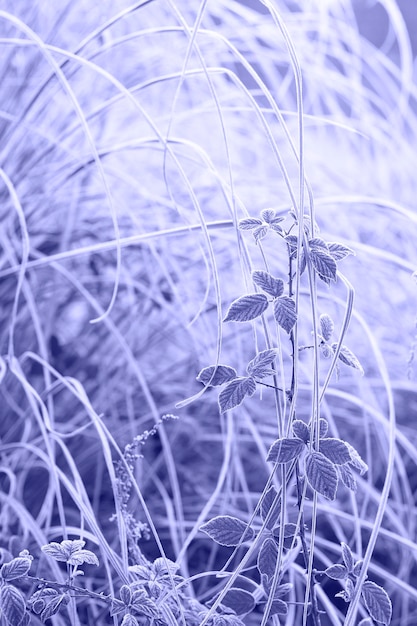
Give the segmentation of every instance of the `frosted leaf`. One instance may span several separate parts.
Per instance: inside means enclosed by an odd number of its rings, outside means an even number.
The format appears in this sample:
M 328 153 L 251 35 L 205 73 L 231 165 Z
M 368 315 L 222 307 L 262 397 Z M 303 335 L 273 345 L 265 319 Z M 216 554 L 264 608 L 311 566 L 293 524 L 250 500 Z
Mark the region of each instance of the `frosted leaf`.
M 295 324 L 297 320 L 296 306 L 295 301 L 290 297 L 286 296 L 282 296 L 275 299 L 274 304 L 274 316 L 277 323 L 288 333 L 290 333 Z
M 239 221 L 238 225 L 239 229 L 244 230 L 251 230 L 256 228 L 262 225 L 262 220 L 261 220 L 257 218 L 247 218 Z
M 319 446 L 319 451 L 327 457 L 331 461 L 336 465 L 343 465 L 350 462 L 351 458 L 349 450 L 345 442 L 339 439 L 335 438 L 324 438 L 320 439 Z
M 9 626 L 19 626 L 23 619 L 25 612 L 25 601 L 23 595 L 14 585 L 4 584 L 0 589 L 0 611 L 2 616 L 6 619 Z
M 226 322 L 232 321 L 243 322 L 252 320 L 262 315 L 268 307 L 268 302 L 267 297 L 263 294 L 252 294 L 238 298 L 231 304 L 223 321 Z
M 252 528 L 248 527 L 246 523 L 239 519 L 228 515 L 218 516 L 213 518 L 201 526 L 200 530 L 204 532 L 208 535 L 217 543 L 224 546 L 231 547 L 237 546 L 240 542 L 244 534 L 244 541 L 250 541 L 254 536 L 254 532 Z
M 271 538 L 267 538 L 263 543 L 259 552 L 257 562 L 257 566 L 260 573 L 266 575 L 270 581 L 274 577 L 275 571 L 278 555 L 278 548 L 276 542 Z
M 380 624 L 387 626 L 391 622 L 392 612 L 392 606 L 390 598 L 384 589 L 375 583 L 370 581 L 365 581 L 362 587 L 361 593 L 368 611 L 373 620 Z
M 256 383 L 252 377 L 240 377 L 234 379 L 226 385 L 219 395 L 219 399 L 218 400 L 221 414 L 240 405 L 245 397 L 246 396 L 252 396 L 256 390 Z
M 330 242 L 332 243 L 328 243 L 328 248 L 329 252 L 333 258 L 337 261 L 341 260 L 350 254 L 355 256 L 355 252 L 350 248 L 339 243 L 335 242 Z
M 275 441 L 271 446 L 266 460 L 269 462 L 279 463 L 280 464 L 289 462 L 298 457 L 304 449 L 304 442 L 298 438 L 282 438 Z
M 309 442 L 310 436 L 310 431 L 306 423 L 301 420 L 295 420 L 292 424 L 292 428 L 294 435 L 300 439 L 306 444 Z
M 348 572 L 345 566 L 341 564 L 334 564 L 325 569 L 325 574 L 330 578 L 336 580 L 343 580 L 347 578 L 348 574 Z
M 250 361 L 247 367 L 248 374 L 254 377 L 262 378 L 270 374 L 272 362 L 276 359 L 279 351 L 276 349 L 268 349 L 258 353 L 255 358 Z
M 319 319 L 321 331 L 322 336 L 325 341 L 329 341 L 333 333 L 334 329 L 334 324 L 332 320 L 328 314 L 322 314 Z
M 335 500 L 338 481 L 338 475 L 334 464 L 321 453 L 319 452 L 313 452 L 308 454 L 306 461 L 306 473 L 307 479 L 311 487 L 317 492 L 329 500 Z
M 282 279 L 276 278 L 267 272 L 262 270 L 256 270 L 252 272 L 252 278 L 254 283 L 271 296 L 276 297 L 281 296 L 284 290 L 284 283 Z
M 17 557 L 7 563 L 3 564 L 0 570 L 0 576 L 3 580 L 8 581 L 14 580 L 25 576 L 28 572 L 31 566 L 32 562 L 32 558 L 21 557 Z
M 231 367 L 224 365 L 218 365 L 216 366 L 210 366 L 202 369 L 198 375 L 197 378 L 198 381 L 205 385 L 215 386 L 219 386 L 236 378 L 237 377 L 237 373 L 235 369 Z
M 234 611 L 238 615 L 244 615 L 250 612 L 255 608 L 256 604 L 255 600 L 252 594 L 245 590 L 237 588 L 232 587 L 226 594 L 222 600 L 222 604 L 228 607 Z

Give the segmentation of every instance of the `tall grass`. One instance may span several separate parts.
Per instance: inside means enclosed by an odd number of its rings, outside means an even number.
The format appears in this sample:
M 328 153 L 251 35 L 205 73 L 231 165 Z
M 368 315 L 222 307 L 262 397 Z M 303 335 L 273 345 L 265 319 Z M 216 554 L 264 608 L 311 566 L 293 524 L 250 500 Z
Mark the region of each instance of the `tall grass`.
M 365 557 L 370 578 L 385 587 L 393 603 L 393 624 L 414 624 L 417 607 L 416 580 L 416 336 L 416 182 L 417 110 L 414 62 L 407 27 L 395 2 L 383 0 L 378 6 L 387 26 L 381 46 L 362 36 L 368 15 L 362 2 L 263 2 L 155 0 L 60 4 L 3 0 L 0 4 L 1 87 L 0 330 L 1 543 L 4 563 L 25 547 L 36 557 L 30 573 L 64 583 L 65 572 L 42 557 L 40 547 L 50 542 L 83 538 L 100 559 L 100 569 L 88 565 L 83 583 L 91 592 L 114 594 L 134 575 L 127 569 L 140 558 L 147 565 L 161 556 L 177 562 L 185 582 L 172 596 L 184 594 L 182 611 L 171 622 L 198 624 L 208 617 L 202 605 L 220 591 L 226 580 L 216 577 L 232 552 L 211 542 L 198 528 L 215 515 L 231 515 L 249 522 L 268 479 L 267 450 L 279 435 L 273 395 L 265 388 L 232 412 L 219 415 L 216 390 L 205 390 L 195 379 L 202 367 L 225 362 L 242 373 L 248 361 L 267 345 L 261 327 L 221 323 L 231 301 L 253 290 L 250 272 L 269 260 L 271 274 L 287 277 L 287 254 L 272 237 L 258 245 L 237 227 L 239 220 L 271 207 L 285 217 L 291 208 L 314 217 L 325 241 L 338 241 L 356 251 L 340 266 L 344 276 L 329 288 L 302 278 L 296 292 L 299 305 L 298 345 L 309 346 L 319 314 L 328 312 L 365 369 L 364 378 L 344 367 L 329 380 L 319 408 L 333 435 L 354 444 L 370 468 L 354 496 L 341 488 L 336 502 L 305 500 L 309 539 L 314 541 L 314 568 L 321 570 L 340 560 L 340 542 L 348 543 L 357 558 Z M 327 371 L 306 348 L 297 357 L 297 402 L 292 415 L 307 422 Z M 341 588 L 323 577 L 317 591 L 322 624 L 357 624 L 356 612 L 334 596 Z M 57 624 L 111 623 L 106 606 L 90 597 L 88 602 L 70 605 L 55 618 Z M 271 624 L 303 624 L 305 565 L 298 557 L 291 578 L 299 604 L 290 604 L 287 618 L 271 618 Z M 278 368 L 285 379 L 292 349 L 286 337 L 282 335 Z M 262 603 L 242 623 L 262 624 Z M 350 322 L 349 297 L 351 284 L 355 293 Z M 241 547 L 233 564 L 238 567 L 246 551 Z M 253 569 L 245 574 L 260 591 Z

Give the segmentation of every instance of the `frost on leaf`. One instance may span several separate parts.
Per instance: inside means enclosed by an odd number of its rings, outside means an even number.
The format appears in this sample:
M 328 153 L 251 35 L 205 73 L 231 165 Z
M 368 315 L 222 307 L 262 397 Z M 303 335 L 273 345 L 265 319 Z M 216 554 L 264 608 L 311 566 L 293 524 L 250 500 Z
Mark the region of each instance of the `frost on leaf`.
M 329 341 L 333 333 L 334 329 L 334 324 L 332 320 L 328 314 L 322 314 L 319 320 L 320 324 L 321 334 L 323 338 L 326 342 Z
M 210 520 L 201 526 L 200 530 L 204 532 L 212 538 L 218 544 L 229 547 L 234 547 L 238 545 L 243 537 L 245 541 L 250 540 L 254 537 L 254 532 L 252 528 L 248 527 L 246 523 L 239 519 L 231 516 L 226 515 L 224 516 L 218 516 Z
M 137 620 L 132 614 L 128 613 L 126 615 L 125 614 L 121 623 L 121 626 L 139 626 L 139 622 Z
M 268 232 L 269 228 L 268 225 L 262 225 L 253 230 L 253 235 L 256 243 L 257 243 L 265 237 Z
M 226 594 L 222 600 L 222 604 L 228 607 L 234 611 L 238 615 L 245 615 L 250 612 L 255 608 L 256 604 L 255 600 L 252 594 L 245 590 L 237 588 L 232 587 Z
M 354 475 L 349 465 L 345 465 L 341 466 L 338 466 L 337 470 L 340 478 L 343 484 L 349 489 L 354 492 L 358 491 L 357 490 L 357 483 Z
M 220 393 L 218 400 L 221 414 L 240 405 L 245 397 L 246 396 L 252 396 L 256 390 L 256 383 L 252 377 L 239 377 L 228 383 Z
M 352 351 L 344 345 L 342 345 L 339 353 L 338 357 L 343 363 L 360 371 L 362 375 L 365 373 L 359 361 Z M 333 343 L 332 346 L 334 353 L 339 345 L 337 343 Z
M 48 619 L 59 612 L 61 608 L 65 607 L 68 603 L 70 599 L 70 595 L 64 593 L 56 596 L 51 599 L 43 610 L 40 615 L 41 621 L 45 622 Z
M 353 554 L 350 548 L 346 543 L 342 542 L 341 544 L 343 560 L 347 570 L 349 573 L 353 571 L 354 565 L 354 559 Z
M 264 221 L 269 224 L 275 219 L 276 214 L 274 209 L 263 209 L 260 214 L 263 221 Z M 279 217 L 280 221 L 284 219 Z
M 275 441 L 271 446 L 266 461 L 280 464 L 289 462 L 298 457 L 304 449 L 304 442 L 298 438 L 282 438 Z
M 333 242 L 328 243 L 328 249 L 331 256 L 337 261 L 341 260 L 350 254 L 355 255 L 355 252 L 350 248 L 339 243 Z
M 219 386 L 236 378 L 237 377 L 237 373 L 235 369 L 231 367 L 223 365 L 219 365 L 217 366 L 210 366 L 202 369 L 198 375 L 197 378 L 198 381 L 205 385 L 215 386 Z
M 330 284 L 331 281 L 336 281 L 337 275 L 337 268 L 336 263 L 332 256 L 326 252 L 325 252 L 320 249 L 310 249 L 310 256 L 312 264 L 318 275 L 320 279 L 324 281 L 326 284 Z
M 350 462 L 351 458 L 349 450 L 345 442 L 339 439 L 335 438 L 324 438 L 320 440 L 319 445 L 319 449 L 321 453 L 325 455 L 330 461 L 336 465 L 343 465 Z
M 365 581 L 362 588 L 361 593 L 368 611 L 373 620 L 380 624 L 387 626 L 391 622 L 392 612 L 392 606 L 390 598 L 384 589 L 375 583 L 370 581 Z
M 268 298 L 263 294 L 251 294 L 239 298 L 231 304 L 224 320 L 224 322 L 232 321 L 243 322 L 252 320 L 262 315 L 268 307 Z
M 335 500 L 338 482 L 338 476 L 337 471 L 333 463 L 320 452 L 313 452 L 308 454 L 306 461 L 306 473 L 307 479 L 311 487 L 317 492 L 322 495 L 328 500 Z
M 353 446 L 350 443 L 346 442 L 345 443 L 348 448 L 350 455 L 350 464 L 356 469 L 360 472 L 360 475 L 364 475 L 368 471 L 368 467 L 366 463 L 362 459 L 359 454 Z
M 325 570 L 325 574 L 330 578 L 336 580 L 343 580 L 347 578 L 348 574 L 348 572 L 345 566 L 341 564 L 335 564 L 330 566 Z
M 257 566 L 260 574 L 266 575 L 270 581 L 274 577 L 277 562 L 278 554 L 278 548 L 276 542 L 271 538 L 267 538 L 263 543 L 260 550 L 258 555 Z
M 3 564 L 0 570 L 0 576 L 3 580 L 8 581 L 14 580 L 25 576 L 28 572 L 31 566 L 32 562 L 32 558 L 26 557 L 18 557 L 13 559 L 9 562 Z
M 238 227 L 242 230 L 252 230 L 262 225 L 262 220 L 258 218 L 247 218 L 239 221 Z
M 55 542 L 51 542 L 41 548 L 44 553 L 58 561 L 62 561 L 72 565 L 81 565 L 84 563 L 99 565 L 98 559 L 94 553 L 88 550 L 83 549 L 86 541 L 80 540 L 65 540 L 59 543 Z
M 271 374 L 271 366 L 276 357 L 277 357 L 278 351 L 277 349 L 268 349 L 258 353 L 255 358 L 250 361 L 247 367 L 247 371 L 249 375 L 254 377 L 261 378 Z
M 0 589 L 0 608 L 1 614 L 6 620 L 9 626 L 19 626 L 23 619 L 25 612 L 25 601 L 21 592 L 13 585 L 5 584 Z
M 282 615 L 284 616 L 288 614 L 288 607 L 287 603 L 280 599 L 279 598 L 275 598 L 271 606 L 270 615 Z
M 284 283 L 282 279 L 276 278 L 267 272 L 260 270 L 256 270 L 252 272 L 252 278 L 254 283 L 264 291 L 273 297 L 277 297 L 281 296 L 284 290 Z
M 297 321 L 296 305 L 292 297 L 284 296 L 280 296 L 274 300 L 274 316 L 277 323 L 289 334 Z
M 264 522 L 268 517 L 268 521 L 266 524 L 266 528 L 271 529 L 273 528 L 278 520 L 280 513 L 280 498 L 276 498 L 278 493 L 275 487 L 271 486 L 266 493 L 261 503 L 261 517 Z
M 310 431 L 306 423 L 301 420 L 295 420 L 292 424 L 292 428 L 294 435 L 300 439 L 306 444 L 309 442 L 310 436 Z

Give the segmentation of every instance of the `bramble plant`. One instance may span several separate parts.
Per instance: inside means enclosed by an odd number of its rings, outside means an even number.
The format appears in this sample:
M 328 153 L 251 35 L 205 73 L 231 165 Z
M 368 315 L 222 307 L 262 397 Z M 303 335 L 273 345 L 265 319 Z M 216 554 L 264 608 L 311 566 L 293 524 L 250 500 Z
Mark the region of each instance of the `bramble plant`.
M 78 0 L 55 2 L 3 0 L 0 4 L 0 138 L 0 626 L 387 626 L 415 624 L 417 612 L 416 242 L 417 234 L 415 151 L 417 136 L 416 40 L 407 25 L 408 0 L 349 1 L 337 0 Z

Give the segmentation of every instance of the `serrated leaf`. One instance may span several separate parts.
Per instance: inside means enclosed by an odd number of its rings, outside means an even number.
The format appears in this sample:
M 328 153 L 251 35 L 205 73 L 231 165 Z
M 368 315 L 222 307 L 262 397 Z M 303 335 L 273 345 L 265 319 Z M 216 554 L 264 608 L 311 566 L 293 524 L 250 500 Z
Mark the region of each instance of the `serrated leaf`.
M 354 564 L 353 571 L 354 576 L 358 577 L 360 575 L 362 568 L 363 564 L 363 560 L 361 559 Z
M 252 594 L 245 590 L 237 588 L 232 587 L 226 594 L 222 600 L 222 604 L 228 607 L 234 611 L 238 615 L 244 615 L 250 612 L 255 608 L 256 604 L 255 600 Z
M 306 444 L 309 442 L 310 436 L 310 431 L 306 423 L 301 420 L 294 420 L 292 424 L 292 428 L 294 435 L 300 439 Z
M 205 385 L 213 386 L 219 386 L 236 378 L 237 377 L 237 373 L 235 369 L 229 366 L 223 365 L 219 365 L 215 366 L 210 366 L 202 369 L 196 378 L 198 381 Z
M 278 353 L 278 349 L 268 349 L 258 353 L 255 358 L 250 361 L 247 367 L 247 371 L 249 375 L 253 377 L 262 378 L 270 374 L 270 368 Z
M 269 225 L 262 225 L 253 230 L 253 235 L 256 243 L 257 243 L 265 237 L 269 229 Z
M 31 566 L 32 561 L 28 558 L 24 557 L 16 557 L 9 562 L 2 565 L 0 572 L 0 576 L 3 580 L 8 581 L 14 580 L 25 576 L 28 572 Z
M 329 249 L 328 248 L 328 244 L 322 239 L 318 237 L 316 237 L 309 240 L 309 246 L 310 250 L 315 251 L 321 252 L 328 253 Z
M 0 589 L 0 608 L 1 614 L 6 619 L 9 626 L 19 626 L 25 613 L 25 601 L 23 595 L 14 585 L 4 584 Z
M 298 457 L 302 452 L 305 446 L 304 442 L 298 438 L 282 438 L 275 441 L 270 447 L 266 461 L 280 464 L 289 462 Z
M 126 605 L 122 601 L 113 598 L 111 604 L 110 612 L 110 616 L 114 616 L 126 610 Z
M 277 598 L 272 602 L 271 609 L 268 615 L 283 615 L 283 616 L 287 615 L 288 611 L 288 606 L 286 602 L 278 598 Z
M 280 499 L 278 499 L 274 506 L 274 502 L 278 492 L 274 486 L 271 486 L 266 493 L 261 503 L 261 517 L 264 522 L 273 506 L 273 510 L 269 517 L 268 523 L 266 524 L 266 528 L 271 529 L 275 526 L 280 514 Z
M 159 612 L 158 608 L 153 600 L 148 596 L 144 590 L 139 590 L 134 593 L 130 605 L 130 609 L 147 616 L 153 618 L 157 616 Z M 149 584 L 152 593 L 151 585 L 151 581 Z M 159 591 L 158 585 L 156 588 Z
M 392 606 L 390 598 L 384 589 L 372 581 L 365 581 L 362 587 L 361 593 L 368 611 L 373 620 L 380 624 L 387 626 L 391 622 L 392 612 Z
M 128 585 L 124 585 L 120 588 L 119 595 L 121 600 L 127 607 L 130 603 L 132 598 L 132 592 Z
M 270 229 L 281 235 L 284 233 L 282 226 L 278 223 L 277 218 L 274 221 L 269 224 Z M 286 218 L 281 218 L 284 219 Z
M 325 341 L 329 341 L 333 333 L 334 329 L 334 324 L 331 318 L 328 314 L 322 314 L 319 319 L 321 331 L 322 336 Z
M 123 617 L 122 623 L 121 621 L 121 626 L 139 626 L 139 623 L 136 618 L 132 614 L 128 613 Z
M 341 564 L 334 564 L 327 568 L 326 567 L 325 574 L 330 578 L 336 580 L 342 580 L 347 578 L 348 574 L 348 572 L 345 566 Z
M 246 396 L 252 396 L 256 390 L 256 383 L 252 377 L 239 377 L 228 383 L 220 393 L 218 401 L 221 413 L 225 412 L 240 405 L 245 397 Z
M 252 272 L 252 278 L 254 283 L 271 296 L 276 297 L 281 296 L 284 290 L 284 283 L 282 279 L 276 278 L 267 272 L 262 270 L 256 270 Z
M 231 516 L 226 515 L 224 516 L 217 516 L 204 524 L 199 529 L 204 532 L 212 538 L 218 544 L 229 547 L 236 547 L 240 542 L 244 534 L 244 541 L 250 541 L 254 536 L 254 532 L 252 528 L 248 527 L 246 523 L 239 519 Z
M 336 263 L 332 256 L 329 254 L 317 249 L 310 250 L 310 257 L 312 264 L 318 275 L 320 279 L 324 281 L 326 284 L 330 284 L 331 281 L 336 281 L 337 275 L 337 268 Z
M 359 361 L 352 351 L 344 345 L 342 345 L 339 353 L 338 358 L 345 364 L 358 370 L 363 374 L 365 373 Z M 338 344 L 333 342 L 332 347 L 333 351 L 336 351 Z
M 45 608 L 40 615 L 41 621 L 45 622 L 48 619 L 59 612 L 60 609 L 68 604 L 69 600 L 69 596 L 66 594 L 60 594 L 49 601 Z
M 344 465 L 342 466 L 338 466 L 338 470 L 339 476 L 345 486 L 352 491 L 355 492 L 357 491 L 357 485 L 355 477 L 349 465 Z
M 361 476 L 368 471 L 368 467 L 366 463 L 362 459 L 359 454 L 353 446 L 349 442 L 345 442 L 349 450 L 350 456 L 351 457 L 350 462 L 353 467 L 359 471 Z
M 342 557 L 346 568 L 349 573 L 353 572 L 354 564 L 354 559 L 353 554 L 350 548 L 346 543 L 342 542 L 341 545 L 342 553 Z
M 268 300 L 266 295 L 257 293 L 259 294 L 252 294 L 238 298 L 231 304 L 223 321 L 226 322 L 230 321 L 243 322 L 252 320 L 262 315 L 268 307 Z
M 350 254 L 355 255 L 355 252 L 350 248 L 339 243 L 335 242 L 328 243 L 328 248 L 329 252 L 333 258 L 337 261 L 341 260 Z
M 257 562 L 257 566 L 260 573 L 268 577 L 269 581 L 273 578 L 277 562 L 278 554 L 278 549 L 275 541 L 271 538 L 267 538 L 263 543 L 259 552 Z
M 67 559 L 67 563 L 78 566 L 85 563 L 94 565 L 99 566 L 99 561 L 96 555 L 92 551 L 84 549 L 76 551 Z
M 61 542 L 51 542 L 48 544 L 41 547 L 41 549 L 44 553 L 58 561 L 69 562 L 69 559 L 77 552 L 81 550 L 85 545 L 85 541 L 81 540 L 64 540 Z
M 327 499 L 334 500 L 336 496 L 338 477 L 336 469 L 333 463 L 320 452 L 312 452 L 307 455 L 306 462 L 306 473 L 307 479 L 311 487 L 317 492 L 322 495 Z
M 274 300 L 274 316 L 277 323 L 289 334 L 297 321 L 296 305 L 292 297 L 286 296 L 280 296 Z
M 239 229 L 242 230 L 252 230 L 262 225 L 262 221 L 258 218 L 244 218 L 246 219 L 241 219 L 238 224 Z
M 275 218 L 276 213 L 274 209 L 267 208 L 269 209 L 263 209 L 260 214 L 261 217 L 263 221 L 267 223 L 271 223 Z
M 327 457 L 330 461 L 336 465 L 343 465 L 350 462 L 351 459 L 349 450 L 344 441 L 336 438 L 321 438 L 319 444 L 319 451 Z

